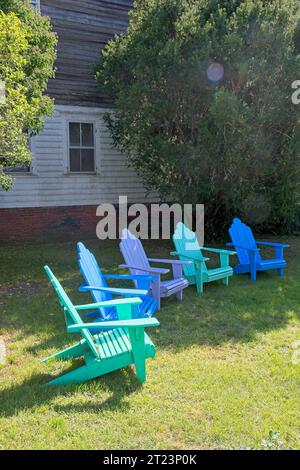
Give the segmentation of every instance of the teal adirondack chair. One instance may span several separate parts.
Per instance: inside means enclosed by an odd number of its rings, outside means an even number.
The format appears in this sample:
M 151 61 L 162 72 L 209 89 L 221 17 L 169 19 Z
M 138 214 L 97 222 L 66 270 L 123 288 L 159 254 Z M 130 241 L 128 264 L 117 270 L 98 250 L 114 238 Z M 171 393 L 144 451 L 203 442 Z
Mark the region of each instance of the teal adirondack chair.
M 74 345 L 52 355 L 42 361 L 46 361 L 53 358 L 60 359 L 67 359 L 81 357 L 85 359 L 85 364 L 49 382 L 48 385 L 62 385 L 78 383 L 89 380 L 128 366 L 134 364 L 139 382 L 144 382 L 146 378 L 146 358 L 155 356 L 155 347 L 144 330 L 147 327 L 157 327 L 160 323 L 154 318 L 132 319 L 132 306 L 138 305 L 142 302 L 140 298 L 119 299 L 91 304 L 74 306 L 67 294 L 49 267 L 45 266 L 45 270 L 48 275 L 64 310 L 65 319 L 68 332 L 81 334 L 82 339 Z M 117 311 L 119 320 L 108 321 L 99 323 L 84 323 L 78 312 L 101 307 L 115 307 Z M 108 330 L 92 336 L 91 330 L 99 328 Z
M 233 274 L 233 270 L 229 263 L 229 256 L 236 254 L 234 251 L 212 248 L 200 247 L 195 233 L 189 229 L 182 223 L 178 223 L 175 232 L 173 236 L 173 240 L 176 250 L 175 252 L 171 252 L 171 255 L 177 256 L 182 260 L 190 260 L 194 263 L 183 266 L 183 271 L 186 278 L 190 284 L 195 285 L 199 294 L 203 294 L 203 287 L 205 283 L 212 282 L 221 279 L 225 285 L 228 285 L 229 279 Z M 207 267 L 206 263 L 210 259 L 203 256 L 202 251 L 218 253 L 220 258 L 220 267 L 211 269 Z

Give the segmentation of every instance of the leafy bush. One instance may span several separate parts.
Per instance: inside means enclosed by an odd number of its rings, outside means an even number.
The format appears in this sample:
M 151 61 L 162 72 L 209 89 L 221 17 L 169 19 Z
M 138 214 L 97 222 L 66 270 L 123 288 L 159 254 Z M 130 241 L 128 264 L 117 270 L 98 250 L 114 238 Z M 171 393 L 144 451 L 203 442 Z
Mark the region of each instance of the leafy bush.
M 136 3 L 135 9 L 131 12 L 128 32 L 111 40 L 103 50 L 103 61 L 96 67 L 96 77 L 100 85 L 111 96 L 116 112 L 105 117 L 116 146 L 128 155 L 129 161 L 141 176 L 147 188 L 158 192 L 161 197 L 184 203 L 204 203 L 206 207 L 206 223 L 210 236 L 219 236 L 234 215 L 241 215 L 249 222 L 265 229 L 288 231 L 293 228 L 299 204 L 299 149 L 300 145 L 299 110 L 291 101 L 291 83 L 299 77 L 299 58 L 295 41 L 299 36 L 299 2 L 295 0 L 144 0 Z
M 51 26 L 49 20 L 30 7 L 29 0 L 0 0 L 0 80 L 5 82 L 6 94 L 5 103 L 0 103 L 0 184 L 5 191 L 11 187 L 13 181 L 11 177 L 5 173 L 5 169 L 21 164 L 29 164 L 31 160 L 30 151 L 28 147 L 28 133 L 33 134 L 41 130 L 43 123 L 43 117 L 52 113 L 53 109 L 53 104 L 51 99 L 43 94 L 49 78 L 54 76 L 53 66 L 56 55 L 55 49 L 56 45 L 56 36 L 51 30 Z

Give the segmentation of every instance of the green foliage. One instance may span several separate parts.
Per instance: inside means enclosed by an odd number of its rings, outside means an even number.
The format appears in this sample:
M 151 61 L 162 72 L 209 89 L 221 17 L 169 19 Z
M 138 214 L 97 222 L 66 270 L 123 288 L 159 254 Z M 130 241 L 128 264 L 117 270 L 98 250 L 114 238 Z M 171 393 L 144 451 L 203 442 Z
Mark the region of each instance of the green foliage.
M 0 80 L 5 81 L 6 93 L 6 101 L 0 105 L 0 184 L 5 191 L 11 187 L 13 181 L 11 177 L 5 173 L 5 169 L 21 164 L 30 164 L 31 157 L 28 145 L 28 128 L 33 135 L 41 130 L 43 123 L 43 117 L 51 114 L 53 110 L 53 104 L 51 99 L 43 94 L 49 78 L 54 77 L 54 70 L 53 66 L 56 55 L 56 36 L 51 30 L 51 26 L 49 20 L 30 7 L 29 1 L 17 0 L 0 0 Z
M 115 113 L 106 117 L 115 145 L 129 156 L 129 161 L 141 176 L 147 188 L 158 191 L 161 197 L 184 203 L 204 203 L 206 207 L 206 222 L 211 236 L 218 236 L 211 228 L 223 230 L 234 215 L 240 214 L 250 222 L 264 228 L 288 231 L 292 229 L 299 204 L 299 153 L 300 147 L 299 124 L 299 110 L 291 101 L 291 83 L 298 78 L 300 61 L 295 43 L 299 35 L 299 1 L 293 0 L 142 0 L 131 13 L 128 34 L 114 37 L 104 49 L 102 63 L 96 68 L 96 76 L 100 86 L 110 94 L 115 106 Z M 216 83 L 208 78 L 211 64 L 222 64 L 225 76 Z

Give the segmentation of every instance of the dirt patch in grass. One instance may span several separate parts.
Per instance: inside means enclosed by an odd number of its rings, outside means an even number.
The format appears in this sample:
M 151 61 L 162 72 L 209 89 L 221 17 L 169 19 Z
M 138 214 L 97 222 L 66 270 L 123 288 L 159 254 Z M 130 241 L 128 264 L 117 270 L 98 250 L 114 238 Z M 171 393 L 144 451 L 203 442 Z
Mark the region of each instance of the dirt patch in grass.
M 0 295 L 6 295 L 10 296 L 15 295 L 21 295 L 26 297 L 30 297 L 41 292 L 45 287 L 45 286 L 40 283 L 36 282 L 27 282 L 23 281 L 25 282 L 10 283 L 6 283 L 1 285 L 0 288 Z

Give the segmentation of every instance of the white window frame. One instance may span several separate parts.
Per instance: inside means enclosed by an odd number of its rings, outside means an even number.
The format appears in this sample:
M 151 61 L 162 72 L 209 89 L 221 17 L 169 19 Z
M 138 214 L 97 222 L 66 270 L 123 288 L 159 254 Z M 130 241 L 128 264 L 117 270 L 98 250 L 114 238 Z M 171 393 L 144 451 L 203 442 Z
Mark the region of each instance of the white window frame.
M 28 170 L 19 168 L 17 167 L 11 167 L 8 169 L 6 171 L 7 174 L 12 175 L 15 177 L 24 176 L 32 176 L 32 166 L 31 164 L 27 166 L 28 168 Z M 26 165 L 23 166 L 26 167 Z
M 102 135 L 102 128 L 104 127 L 103 118 L 103 113 L 109 111 L 109 109 L 102 109 L 90 107 L 86 107 L 65 105 L 56 105 L 56 110 L 61 118 L 62 146 L 61 150 L 63 161 L 63 175 L 74 178 L 86 175 L 95 178 L 101 176 L 102 172 L 103 157 L 105 153 L 103 146 Z M 94 124 L 94 133 L 95 139 L 94 143 L 95 147 L 95 173 L 79 173 L 69 172 L 69 122 L 85 122 Z
M 37 10 L 38 11 L 40 11 L 40 0 L 30 0 L 30 2 L 31 6 Z
M 95 120 L 85 119 L 83 115 L 82 118 L 71 118 L 71 117 L 66 120 L 67 147 L 67 173 L 71 175 L 95 175 L 97 172 L 97 164 L 96 160 L 97 150 L 97 141 L 96 136 L 97 128 L 97 124 Z M 70 123 L 89 124 L 93 124 L 93 147 L 84 147 L 74 146 L 70 145 L 70 137 L 69 128 Z M 94 169 L 91 171 L 79 171 L 75 172 L 70 170 L 70 149 L 77 149 L 75 148 L 82 149 L 94 149 Z
M 6 170 L 7 173 L 15 177 L 24 176 L 33 176 L 37 175 L 36 167 L 35 150 L 35 141 L 33 141 L 31 136 L 28 140 L 28 144 L 32 157 L 31 163 L 28 166 L 28 170 L 24 170 L 15 168 L 12 168 L 8 170 Z

